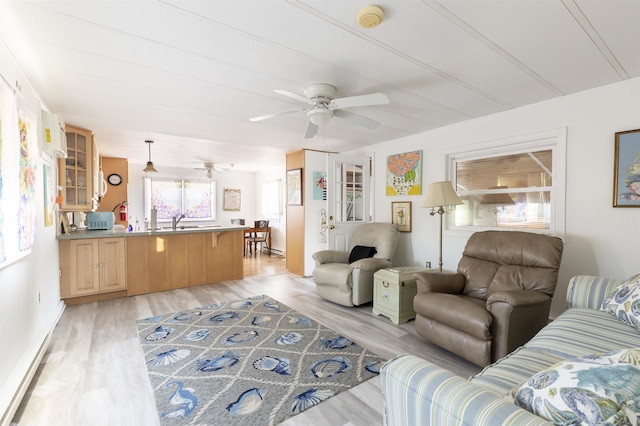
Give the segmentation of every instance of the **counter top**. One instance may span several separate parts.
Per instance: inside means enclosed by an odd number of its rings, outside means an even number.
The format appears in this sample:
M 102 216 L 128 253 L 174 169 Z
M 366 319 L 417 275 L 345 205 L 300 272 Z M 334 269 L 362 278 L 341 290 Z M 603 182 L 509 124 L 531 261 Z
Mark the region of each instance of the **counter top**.
M 129 237 L 138 236 L 163 235 L 181 233 L 199 233 L 222 232 L 248 229 L 248 226 L 238 225 L 227 225 L 229 226 L 215 225 L 192 226 L 186 225 L 183 227 L 179 225 L 175 231 L 170 228 L 163 228 L 153 231 L 146 230 L 144 231 L 135 231 L 129 232 L 125 229 L 119 230 L 114 229 L 110 230 L 78 230 L 69 234 L 58 235 L 57 239 L 62 240 L 100 238 Z

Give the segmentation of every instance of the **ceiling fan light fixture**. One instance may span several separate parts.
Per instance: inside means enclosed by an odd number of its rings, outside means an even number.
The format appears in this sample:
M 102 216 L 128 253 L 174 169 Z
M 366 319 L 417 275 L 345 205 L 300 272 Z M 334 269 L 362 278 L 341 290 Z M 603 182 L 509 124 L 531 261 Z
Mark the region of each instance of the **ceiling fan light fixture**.
M 371 130 L 376 129 L 380 124 L 379 122 L 346 110 L 350 108 L 389 104 L 389 99 L 384 93 L 373 93 L 335 98 L 336 87 L 325 82 L 308 85 L 304 91 L 304 96 L 287 90 L 280 89 L 275 92 L 308 105 L 306 109 L 291 110 L 268 114 L 250 119 L 250 121 L 259 121 L 276 117 L 280 115 L 298 112 L 304 112 L 307 117 L 306 129 L 304 135 L 305 139 L 315 138 L 320 127 L 326 126 L 333 116 L 348 120 L 354 123 Z
M 384 15 L 383 11 L 380 7 L 373 5 L 372 5 L 361 8 L 357 15 L 357 21 L 359 25 L 365 28 L 373 28 L 377 26 L 382 22 Z
M 206 170 L 206 177 L 210 179 L 213 177 L 213 173 L 214 165 L 213 163 L 204 163 L 204 167 Z
M 231 170 L 235 165 L 231 163 L 225 164 L 219 164 L 211 162 L 205 162 L 203 168 L 195 168 L 195 170 L 206 170 L 206 177 L 212 180 L 214 172 L 225 172 Z
M 318 126 L 326 125 L 331 119 L 333 115 L 333 111 L 329 109 L 325 108 L 315 108 L 308 111 L 307 115 L 309 120 L 314 124 Z
M 158 172 L 155 168 L 152 161 L 151 160 L 151 144 L 155 142 L 150 140 L 144 140 L 146 141 L 144 142 L 148 144 L 149 152 L 149 160 L 146 165 L 146 166 L 143 170 L 143 172 Z

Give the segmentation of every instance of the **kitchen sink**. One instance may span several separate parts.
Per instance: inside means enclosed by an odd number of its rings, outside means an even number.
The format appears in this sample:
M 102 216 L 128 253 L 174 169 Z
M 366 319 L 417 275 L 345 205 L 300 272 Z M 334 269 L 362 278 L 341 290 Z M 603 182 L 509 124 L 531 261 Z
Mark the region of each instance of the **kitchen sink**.
M 186 225 L 182 226 L 178 226 L 176 230 L 181 230 L 198 229 L 217 228 L 221 227 L 221 225 Z
M 204 229 L 215 228 L 219 228 L 222 226 L 220 225 L 178 225 L 176 231 L 185 230 Z M 170 227 L 165 227 L 158 228 L 156 229 L 164 231 L 171 230 L 172 230 L 172 227 L 168 226 Z

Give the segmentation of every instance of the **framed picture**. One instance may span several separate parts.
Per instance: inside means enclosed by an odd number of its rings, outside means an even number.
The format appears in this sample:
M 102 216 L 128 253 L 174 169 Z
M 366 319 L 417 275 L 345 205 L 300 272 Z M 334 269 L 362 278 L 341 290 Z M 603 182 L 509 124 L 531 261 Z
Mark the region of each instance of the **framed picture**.
M 386 178 L 386 195 L 390 196 L 409 195 L 422 195 L 421 185 L 422 179 L 422 150 L 417 151 L 408 152 L 392 155 L 387 157 Z
M 314 181 L 313 190 L 313 200 L 327 200 L 326 176 L 326 172 L 313 171 L 313 183 Z
M 615 133 L 614 177 L 613 203 L 613 207 L 640 207 L 640 129 Z
M 392 210 L 392 223 L 398 226 L 399 232 L 411 232 L 411 202 L 391 202 Z
M 287 170 L 287 204 L 301 206 L 302 204 L 303 189 L 302 188 L 302 168 Z
M 232 189 L 224 188 L 223 207 L 223 211 L 241 211 L 241 189 Z

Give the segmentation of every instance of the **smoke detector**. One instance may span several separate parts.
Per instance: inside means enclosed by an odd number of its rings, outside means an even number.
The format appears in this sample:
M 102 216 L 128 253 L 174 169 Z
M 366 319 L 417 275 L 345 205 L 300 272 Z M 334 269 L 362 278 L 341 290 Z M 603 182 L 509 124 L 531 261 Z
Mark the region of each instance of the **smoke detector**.
M 361 8 L 357 15 L 357 20 L 360 25 L 365 28 L 373 28 L 377 26 L 381 23 L 384 16 L 384 13 L 380 7 L 373 5 L 372 5 Z

